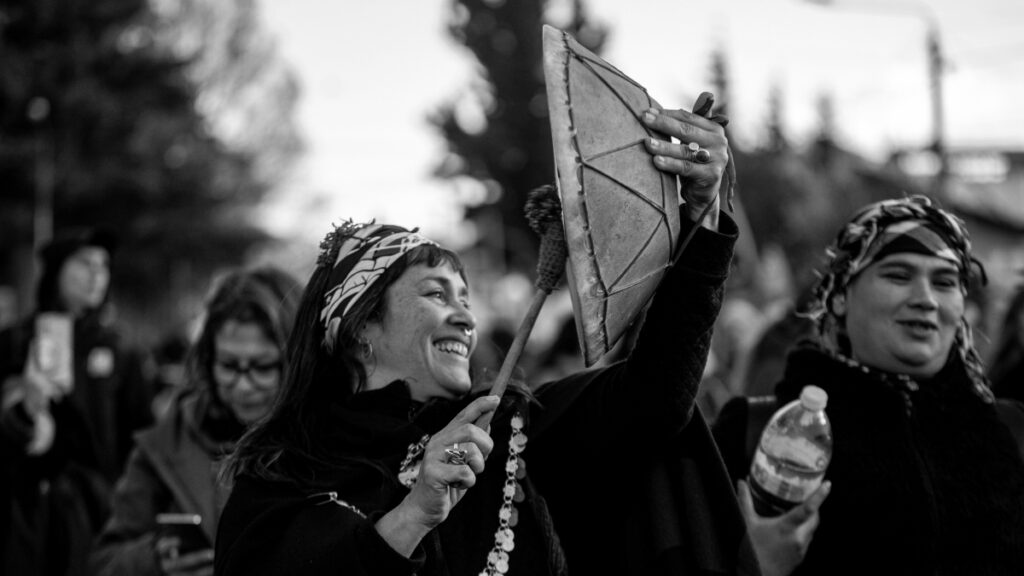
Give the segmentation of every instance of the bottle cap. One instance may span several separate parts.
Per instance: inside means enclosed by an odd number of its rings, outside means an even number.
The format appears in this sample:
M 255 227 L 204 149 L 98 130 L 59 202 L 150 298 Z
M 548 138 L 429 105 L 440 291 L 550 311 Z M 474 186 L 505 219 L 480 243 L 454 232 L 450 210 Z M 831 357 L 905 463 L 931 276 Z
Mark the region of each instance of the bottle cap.
M 800 397 L 801 404 L 807 409 L 813 411 L 818 411 L 822 410 L 826 407 L 828 399 L 827 393 L 822 389 L 816 386 L 808 385 L 803 388 Z

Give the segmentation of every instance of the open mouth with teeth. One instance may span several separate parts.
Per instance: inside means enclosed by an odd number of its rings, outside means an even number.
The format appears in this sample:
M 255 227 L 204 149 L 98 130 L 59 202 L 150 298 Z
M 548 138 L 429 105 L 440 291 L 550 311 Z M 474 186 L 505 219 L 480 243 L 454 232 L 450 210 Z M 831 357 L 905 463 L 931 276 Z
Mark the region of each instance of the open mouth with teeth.
M 434 347 L 441 351 L 449 354 L 453 354 L 463 358 L 468 357 L 469 349 L 467 345 L 461 342 L 452 340 L 445 340 L 434 343 Z
M 928 332 L 937 330 L 937 326 L 933 323 L 929 322 L 910 320 L 900 321 L 900 324 L 912 330 L 922 332 Z

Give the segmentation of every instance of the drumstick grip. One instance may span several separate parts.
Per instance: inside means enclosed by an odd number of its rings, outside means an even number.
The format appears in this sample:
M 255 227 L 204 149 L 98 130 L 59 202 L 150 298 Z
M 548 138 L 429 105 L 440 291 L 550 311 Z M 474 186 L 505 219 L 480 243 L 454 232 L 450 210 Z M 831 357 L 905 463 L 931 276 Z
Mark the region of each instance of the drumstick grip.
M 554 289 L 564 272 L 567 255 L 567 250 L 561 216 L 561 206 L 558 196 L 557 189 L 553 186 L 548 185 L 539 187 L 530 193 L 526 206 L 526 215 L 531 227 L 541 238 L 537 267 L 536 289 L 529 308 L 520 325 L 496 379 L 491 388 L 490 394 L 501 397 L 504 392 L 522 353 L 545 300 L 548 294 Z M 477 425 L 485 429 L 489 426 L 493 412 L 484 415 L 477 421 Z
M 517 331 L 497 377 L 490 391 L 490 395 L 502 396 L 521 355 L 541 309 L 546 299 L 548 293 L 541 289 L 537 289 L 534 294 L 529 308 Z M 477 421 L 477 425 L 486 430 L 490 423 L 493 411 L 485 414 Z

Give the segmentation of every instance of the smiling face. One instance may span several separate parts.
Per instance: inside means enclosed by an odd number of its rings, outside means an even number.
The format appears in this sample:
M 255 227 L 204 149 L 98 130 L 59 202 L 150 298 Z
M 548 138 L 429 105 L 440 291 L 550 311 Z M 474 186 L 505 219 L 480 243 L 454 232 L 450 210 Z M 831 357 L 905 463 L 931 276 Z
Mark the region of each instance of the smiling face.
M 890 372 L 925 378 L 933 376 L 943 368 L 965 311 L 965 299 L 957 267 L 946 259 L 913 253 L 894 253 L 868 266 L 850 283 L 844 298 L 835 303 L 836 314 L 843 316 L 853 358 L 866 365 Z
M 422 401 L 435 397 L 456 398 L 467 393 L 471 387 L 469 358 L 476 344 L 476 319 L 469 310 L 468 288 L 460 273 L 446 263 L 438 266 L 416 265 L 406 270 L 385 292 L 384 315 L 380 322 L 368 322 L 361 335 L 373 348 L 368 357 L 362 358 L 368 378 L 366 390 L 381 388 L 398 379 L 407 381 L 413 398 Z
M 214 352 L 212 360 L 212 374 L 220 399 L 232 412 L 238 421 L 244 424 L 251 424 L 267 413 L 279 389 L 282 369 L 281 350 L 258 323 L 249 321 L 227 320 L 216 333 L 214 339 Z

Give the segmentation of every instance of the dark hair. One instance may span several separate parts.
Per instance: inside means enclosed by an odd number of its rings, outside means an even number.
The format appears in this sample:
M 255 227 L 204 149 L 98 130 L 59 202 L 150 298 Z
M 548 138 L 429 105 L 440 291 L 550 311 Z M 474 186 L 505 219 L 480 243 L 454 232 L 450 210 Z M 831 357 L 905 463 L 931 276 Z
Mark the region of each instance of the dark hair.
M 333 464 L 319 441 L 318 431 L 324 429 L 328 406 L 349 397 L 365 386 L 366 375 L 357 357 L 359 333 L 367 322 L 381 320 L 386 312 L 384 295 L 389 287 L 410 267 L 421 264 L 433 267 L 448 263 L 465 279 L 464 267 L 455 253 L 435 245 L 427 244 L 414 248 L 386 269 L 381 276 L 342 319 L 334 352 L 329 355 L 323 344 L 325 331 L 320 316 L 333 266 L 325 260 L 317 264 L 304 292 L 286 355 L 292 367 L 283 381 L 282 390 L 275 400 L 268 416 L 248 430 L 239 442 L 225 470 L 228 476 L 247 474 L 274 481 L 297 481 L 301 469 L 329 467 Z M 286 451 L 289 457 L 286 462 L 281 457 Z
M 259 267 L 254 269 L 232 271 L 216 283 L 206 302 L 201 330 L 186 359 L 187 380 L 193 387 L 209 390 L 211 399 L 220 402 L 212 376 L 212 365 L 215 353 L 215 339 L 218 332 L 228 321 L 251 322 L 257 324 L 270 339 L 282 349 L 286 346 L 296 316 L 302 285 L 288 273 L 273 267 Z M 289 372 L 287 358 L 283 358 L 282 378 Z

